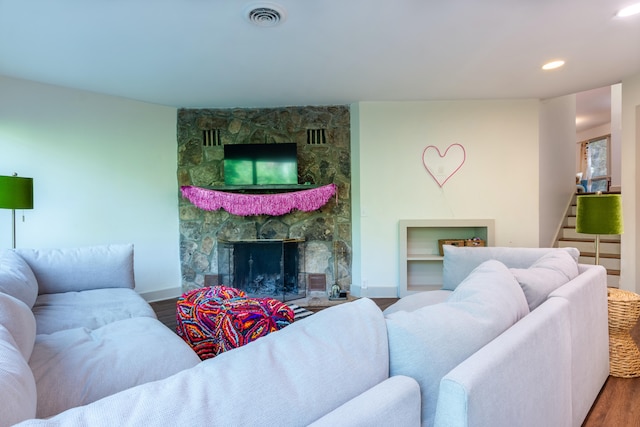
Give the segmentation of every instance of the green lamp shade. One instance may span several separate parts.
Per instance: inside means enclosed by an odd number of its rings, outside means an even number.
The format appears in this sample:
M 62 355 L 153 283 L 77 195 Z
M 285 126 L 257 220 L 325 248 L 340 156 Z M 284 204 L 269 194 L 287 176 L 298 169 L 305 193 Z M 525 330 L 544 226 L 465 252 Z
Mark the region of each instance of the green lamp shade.
M 622 206 L 621 195 L 617 194 L 605 194 L 601 195 L 585 195 L 577 197 L 577 205 L 576 232 L 587 234 L 610 235 L 621 234 L 623 231 Z
M 11 209 L 33 209 L 33 179 L 14 176 L 0 176 L 0 208 Z

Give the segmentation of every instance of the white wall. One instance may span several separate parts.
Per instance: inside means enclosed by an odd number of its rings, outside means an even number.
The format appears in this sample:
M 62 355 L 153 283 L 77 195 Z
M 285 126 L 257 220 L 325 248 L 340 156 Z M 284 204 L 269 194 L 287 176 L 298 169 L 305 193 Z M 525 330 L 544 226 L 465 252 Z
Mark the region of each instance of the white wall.
M 396 296 L 399 278 L 398 241 L 398 219 L 496 219 L 496 246 L 538 246 L 539 235 L 538 216 L 539 173 L 538 168 L 538 100 L 501 100 L 496 101 L 374 102 L 362 102 L 352 107 L 352 155 L 354 268 L 352 291 L 367 296 Z M 427 173 L 422 162 L 422 152 L 427 145 L 435 145 L 443 152 L 452 143 L 462 144 L 466 150 L 466 163 L 441 189 Z M 361 290 L 362 283 L 366 283 L 367 289 Z
M 601 125 L 588 129 L 576 133 L 575 138 L 576 142 L 580 142 L 610 134 L 611 132 L 611 123 L 608 123 Z M 575 132 L 575 125 L 574 130 Z
M 540 233 L 539 246 L 544 247 L 550 247 L 554 245 L 556 236 L 563 222 L 565 214 L 575 190 L 575 173 L 573 167 L 575 160 L 575 123 L 576 107 L 575 94 L 561 97 L 540 101 L 540 157 L 539 166 L 540 188 L 540 204 L 539 215 Z
M 0 174 L 9 175 L 16 171 L 21 176 L 34 177 L 34 209 L 18 213 L 19 218 L 23 213 L 26 221 L 17 223 L 17 246 L 22 247 L 69 247 L 130 242 L 135 245 L 135 266 L 137 290 L 149 298 L 180 295 L 179 255 L 176 126 L 176 109 L 13 79 L 0 77 Z M 0 247 L 11 247 L 10 210 L 0 210 Z
M 637 183 L 637 169 L 640 165 L 640 150 L 637 150 L 637 146 L 640 142 L 640 74 L 622 80 L 622 83 L 622 193 L 624 229 L 621 241 L 621 265 L 620 288 L 640 293 L 640 268 L 635 267 L 640 264 L 640 240 L 637 235 L 638 225 L 640 221 L 640 187 Z
M 622 151 L 622 111 L 622 84 L 615 84 L 611 86 L 611 121 L 610 125 L 611 143 L 611 157 L 610 161 L 611 165 L 611 187 L 621 187 L 622 178 L 621 177 Z

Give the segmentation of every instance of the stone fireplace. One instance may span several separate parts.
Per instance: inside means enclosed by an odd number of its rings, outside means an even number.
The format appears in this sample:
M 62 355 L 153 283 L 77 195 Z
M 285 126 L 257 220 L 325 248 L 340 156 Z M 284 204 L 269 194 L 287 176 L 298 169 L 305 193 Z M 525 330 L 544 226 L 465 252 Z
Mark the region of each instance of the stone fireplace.
M 183 292 L 205 286 L 205 276 L 217 275 L 219 283 L 229 285 L 237 273 L 229 272 L 230 267 L 228 242 L 297 241 L 297 294 L 307 293 L 309 278 L 323 277 L 327 293 L 335 282 L 348 291 L 351 283 L 351 209 L 350 186 L 350 128 L 349 109 L 345 106 L 325 107 L 292 107 L 267 109 L 181 109 L 178 113 L 178 184 L 213 189 L 224 188 L 223 160 L 225 144 L 296 142 L 298 154 L 298 182 L 319 186 L 334 183 L 337 187 L 337 195 L 321 208 L 312 212 L 295 211 L 281 216 L 256 215 L 252 216 L 236 216 L 223 210 L 209 211 L 199 209 L 179 195 L 180 223 L 180 251 Z M 291 284 L 291 273 L 282 273 L 283 278 L 270 271 L 270 277 L 245 278 L 251 287 L 261 281 L 268 290 L 279 280 L 288 293 Z M 274 259 L 268 262 L 269 268 L 280 269 L 280 260 Z
M 225 284 L 244 291 L 250 297 L 269 297 L 285 301 L 300 299 L 306 297 L 306 279 L 304 271 L 304 241 L 297 239 L 259 239 L 257 240 L 226 241 L 218 240 L 218 284 Z

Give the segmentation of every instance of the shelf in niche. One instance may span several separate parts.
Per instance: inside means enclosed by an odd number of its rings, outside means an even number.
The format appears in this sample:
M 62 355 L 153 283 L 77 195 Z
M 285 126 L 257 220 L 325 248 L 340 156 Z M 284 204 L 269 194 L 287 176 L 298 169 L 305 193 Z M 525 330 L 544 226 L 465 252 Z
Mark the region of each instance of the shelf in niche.
M 439 255 L 418 255 L 414 254 L 412 255 L 407 255 L 407 261 L 441 261 L 445 258 L 444 257 Z
M 310 184 L 270 184 L 266 185 L 226 185 L 206 187 L 200 187 L 206 189 L 218 191 L 241 193 L 256 194 L 283 193 L 319 188 L 322 185 Z

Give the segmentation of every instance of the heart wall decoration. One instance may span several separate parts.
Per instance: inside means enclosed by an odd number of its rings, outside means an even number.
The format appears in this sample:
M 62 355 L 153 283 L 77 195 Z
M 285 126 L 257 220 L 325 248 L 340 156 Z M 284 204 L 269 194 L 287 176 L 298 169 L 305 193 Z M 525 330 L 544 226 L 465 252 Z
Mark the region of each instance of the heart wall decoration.
M 451 177 L 461 169 L 466 160 L 466 150 L 461 144 L 455 143 L 448 146 L 443 155 L 436 146 L 430 145 L 425 148 L 422 155 L 423 164 L 426 170 L 441 188 Z

